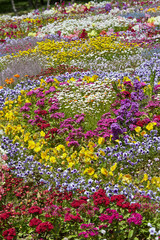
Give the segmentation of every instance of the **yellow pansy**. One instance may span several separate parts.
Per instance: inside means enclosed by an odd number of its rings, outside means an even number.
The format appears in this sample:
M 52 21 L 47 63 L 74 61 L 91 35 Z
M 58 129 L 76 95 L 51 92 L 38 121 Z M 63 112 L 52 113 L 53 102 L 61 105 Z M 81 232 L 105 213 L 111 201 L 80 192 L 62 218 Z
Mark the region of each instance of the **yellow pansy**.
M 143 179 L 142 178 L 141 182 L 146 181 L 148 180 L 148 176 L 145 172 Z
M 65 159 L 67 156 L 66 152 L 65 154 L 64 152 L 61 157 L 63 159 Z
M 138 133 L 141 131 L 141 127 L 137 126 L 134 130 Z
M 146 129 L 150 131 L 153 130 L 153 126 L 157 125 L 157 123 L 155 122 L 150 122 L 146 127 Z
M 150 181 L 148 179 L 146 188 L 149 189 L 150 187 Z
M 45 136 L 45 132 L 43 131 L 41 131 L 40 134 L 41 137 L 44 137 Z
M 41 147 L 40 146 L 36 146 L 34 149 L 35 152 L 37 152 L 41 151 Z
M 101 173 L 106 176 L 108 176 L 108 172 L 103 166 L 101 169 Z
M 99 137 L 98 140 L 98 144 L 100 145 L 105 143 L 105 139 L 103 137 Z
M 117 165 L 117 163 L 116 163 L 110 168 L 110 172 L 111 170 L 112 172 L 116 169 Z
M 24 136 L 24 142 L 27 142 L 29 139 L 30 133 L 28 131 Z
M 84 173 L 88 173 L 88 175 L 93 175 L 95 171 L 92 167 L 88 167 L 90 168 L 86 168 L 83 173 L 86 174 Z
M 113 172 L 111 171 L 109 171 L 109 175 L 113 176 Z
M 55 163 L 56 162 L 56 158 L 52 156 L 51 155 L 50 160 L 51 163 Z
M 127 175 L 123 175 L 122 179 L 122 183 L 123 182 L 129 183 L 132 179 L 131 175 L 129 174 L 125 174 Z
M 143 131 L 140 133 L 142 137 L 143 136 L 146 134 L 146 131 Z
M 30 149 L 34 149 L 36 145 L 34 141 L 33 140 L 29 140 L 31 141 L 28 141 L 28 148 Z
M 101 150 L 100 149 L 100 154 L 103 156 L 105 156 L 105 152 Z

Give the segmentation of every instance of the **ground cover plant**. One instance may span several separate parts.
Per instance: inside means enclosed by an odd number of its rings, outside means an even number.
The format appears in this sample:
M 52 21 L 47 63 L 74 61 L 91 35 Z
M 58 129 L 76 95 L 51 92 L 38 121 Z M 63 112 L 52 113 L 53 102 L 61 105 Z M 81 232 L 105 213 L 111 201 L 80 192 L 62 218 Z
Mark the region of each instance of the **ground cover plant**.
M 84 4 L 68 3 L 57 4 L 52 8 L 41 11 L 37 10 L 21 16 L 14 16 L 4 15 L 0 17 L 0 71 L 0 225 L 0 239 L 43 239 L 66 240 L 91 239 L 104 240 L 108 239 L 155 240 L 160 239 L 160 125 L 160 60 L 159 43 L 160 26 L 159 5 L 158 1 L 108 2 L 89 2 Z

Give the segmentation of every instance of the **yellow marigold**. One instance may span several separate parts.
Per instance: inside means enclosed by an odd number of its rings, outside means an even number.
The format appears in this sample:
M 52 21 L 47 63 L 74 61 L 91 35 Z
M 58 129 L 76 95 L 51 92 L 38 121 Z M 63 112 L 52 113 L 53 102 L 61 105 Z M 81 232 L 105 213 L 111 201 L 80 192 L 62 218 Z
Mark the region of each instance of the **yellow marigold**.
M 106 176 L 108 176 L 108 171 L 104 168 L 102 166 L 101 171 L 101 173 Z

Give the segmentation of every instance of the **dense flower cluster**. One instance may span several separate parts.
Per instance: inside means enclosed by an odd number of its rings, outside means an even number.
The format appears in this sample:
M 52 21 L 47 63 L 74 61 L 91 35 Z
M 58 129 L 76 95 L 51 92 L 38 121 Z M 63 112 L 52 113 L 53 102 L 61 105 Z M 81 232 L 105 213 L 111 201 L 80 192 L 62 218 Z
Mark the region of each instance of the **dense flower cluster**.
M 112 2 L 90 2 L 83 4 L 70 3 L 67 5 L 63 2 L 43 11 L 36 10 L 23 16 L 12 16 L 4 15 L 0 17 L 0 167 L 0 235 L 2 239 L 54 239 L 58 240 L 75 239 L 153 239 L 158 240 L 160 236 L 159 226 L 160 216 L 160 179 L 159 175 L 160 147 L 160 49 L 159 39 L 160 29 L 159 6 L 157 0 L 147 1 L 128 1 L 118 2 L 113 0 Z

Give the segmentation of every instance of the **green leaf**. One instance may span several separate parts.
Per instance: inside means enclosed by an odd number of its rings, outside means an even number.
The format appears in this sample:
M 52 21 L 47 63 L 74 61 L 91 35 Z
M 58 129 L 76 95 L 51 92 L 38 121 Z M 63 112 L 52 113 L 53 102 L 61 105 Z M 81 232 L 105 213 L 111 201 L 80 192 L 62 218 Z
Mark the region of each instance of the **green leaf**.
M 136 236 L 134 239 L 135 240 L 139 240 Z
M 74 240 L 76 236 L 77 238 L 77 235 L 71 235 L 66 238 L 71 239 L 73 238 Z
M 134 231 L 132 230 L 131 229 L 128 235 L 128 238 L 132 238 Z

